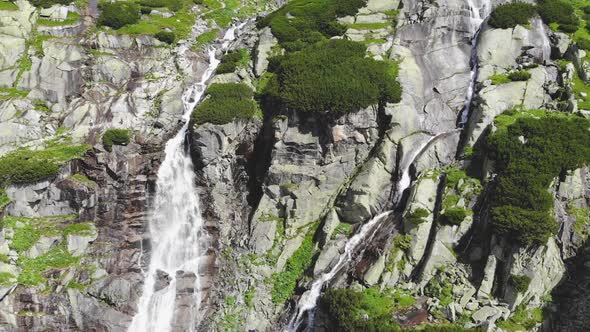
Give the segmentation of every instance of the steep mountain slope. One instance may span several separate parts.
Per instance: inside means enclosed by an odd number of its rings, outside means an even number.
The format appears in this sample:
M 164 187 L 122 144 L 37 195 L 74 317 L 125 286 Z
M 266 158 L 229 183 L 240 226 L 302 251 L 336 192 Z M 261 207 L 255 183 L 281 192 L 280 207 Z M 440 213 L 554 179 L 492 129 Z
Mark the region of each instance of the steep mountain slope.
M 116 5 L 92 1 L 69 4 L 20 0 L 0 3 L 0 167 L 2 227 L 0 234 L 0 329 L 31 331 L 303 331 L 394 331 L 402 329 L 583 330 L 588 324 L 584 309 L 588 292 L 574 290 L 577 284 L 585 285 L 584 267 L 590 214 L 587 138 L 588 69 L 585 4 L 546 0 L 537 4 L 507 4 L 503 1 L 329 0 L 253 1 L 141 1 Z M 131 8 L 120 20 L 108 21 L 109 5 L 115 15 Z

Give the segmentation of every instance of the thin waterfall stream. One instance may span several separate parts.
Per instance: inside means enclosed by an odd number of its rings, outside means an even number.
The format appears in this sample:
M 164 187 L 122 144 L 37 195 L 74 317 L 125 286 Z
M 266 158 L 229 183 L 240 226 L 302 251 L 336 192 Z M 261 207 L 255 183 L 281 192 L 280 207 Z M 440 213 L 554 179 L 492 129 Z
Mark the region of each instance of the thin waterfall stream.
M 475 91 L 475 84 L 477 80 L 478 72 L 478 65 L 477 42 L 484 23 L 491 11 L 491 5 L 490 0 L 485 0 L 481 8 L 477 8 L 472 0 L 467 1 L 471 15 L 471 20 L 478 26 L 475 33 L 471 40 L 470 69 L 471 67 L 470 76 L 470 80 L 465 103 L 460 115 L 459 127 L 465 126 L 468 120 L 469 114 Z
M 144 288 L 138 307 L 138 311 L 129 328 L 133 332 L 165 332 L 171 330 L 175 314 L 176 288 L 178 276 L 194 278 L 194 290 L 190 303 L 182 303 L 189 306 L 185 312 L 189 312 L 189 317 L 184 316 L 183 331 L 195 331 L 199 321 L 198 313 L 201 300 L 199 269 L 202 243 L 207 241 L 207 234 L 203 230 L 203 224 L 195 182 L 195 173 L 190 154 L 184 146 L 191 113 L 204 94 L 208 82 L 220 62 L 215 56 L 216 50 L 212 48 L 208 51 L 209 65 L 198 82 L 185 91 L 182 98 L 184 109 L 183 119 L 184 124 L 178 133 L 166 143 L 165 157 L 158 171 L 155 196 L 151 210 L 149 225 L 149 232 L 152 243 L 151 256 L 149 267 L 145 275 Z M 241 28 L 245 23 L 229 28 L 224 37 L 221 49 L 225 52 L 236 37 L 235 30 Z M 158 282 L 158 276 L 167 276 L 169 283 L 165 286 Z
M 307 312 L 307 331 L 312 330 L 317 302 L 321 294 L 323 287 L 342 271 L 342 269 L 346 268 L 353 258 L 353 254 L 360 248 L 362 244 L 370 242 L 374 236 L 382 226 L 384 221 L 393 213 L 393 209 L 382 213 L 376 216 L 362 226 L 356 234 L 347 241 L 344 252 L 341 254 L 336 265 L 328 272 L 321 274 L 313 283 L 311 289 L 305 292 L 298 302 L 297 307 L 289 322 L 286 331 L 292 332 L 299 331 L 302 325 L 305 321 L 305 315 Z M 433 136 L 426 141 L 407 158 L 406 164 L 402 165 L 401 177 L 397 184 L 397 190 L 395 198 L 394 207 L 399 203 L 405 190 L 410 187 L 411 183 L 410 167 L 417 159 L 435 140 L 457 130 L 453 130 L 450 132 L 444 132 Z

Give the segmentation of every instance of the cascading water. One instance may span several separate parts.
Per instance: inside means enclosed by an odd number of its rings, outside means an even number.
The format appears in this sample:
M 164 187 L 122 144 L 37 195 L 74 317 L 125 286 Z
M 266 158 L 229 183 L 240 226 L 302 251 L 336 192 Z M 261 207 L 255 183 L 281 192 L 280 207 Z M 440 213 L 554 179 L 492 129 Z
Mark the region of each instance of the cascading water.
M 176 295 L 176 273 L 181 270 L 183 275 L 194 275 L 195 280 L 193 297 L 189 304 L 190 320 L 182 323 L 186 331 L 194 331 L 198 323 L 199 306 L 201 301 L 199 272 L 200 244 L 207 240 L 202 228 L 203 224 L 195 182 L 194 168 L 190 155 L 185 148 L 185 139 L 189 124 L 190 114 L 203 95 L 208 81 L 220 62 L 215 56 L 216 50 L 212 48 L 209 52 L 209 66 L 198 83 L 189 88 L 183 95 L 184 113 L 183 118 L 184 124 L 176 136 L 167 142 L 165 149 L 165 157 L 159 169 L 155 197 L 150 218 L 149 229 L 152 245 L 150 264 L 145 279 L 143 293 L 139 301 L 138 312 L 129 328 L 130 332 L 163 332 L 170 331 L 174 315 Z M 226 49 L 235 37 L 235 26 L 229 29 L 225 35 L 222 48 Z M 169 285 L 158 285 L 158 274 L 162 275 L 162 272 L 167 274 L 170 279 Z
M 490 0 L 484 0 L 482 7 L 478 8 L 474 5 L 473 0 L 468 0 L 468 5 L 471 12 L 471 21 L 478 27 L 471 41 L 471 45 L 470 66 L 471 70 L 470 75 L 470 81 L 464 106 L 461 112 L 459 126 L 462 127 L 467 123 L 471 104 L 473 99 L 476 80 L 477 80 L 478 70 L 477 42 L 483 25 L 483 23 L 491 11 L 491 5 Z
M 291 319 L 286 331 L 293 332 L 298 331 L 304 321 L 305 313 L 308 312 L 307 323 L 307 330 L 311 330 L 314 319 L 315 310 L 318 298 L 321 294 L 322 288 L 336 276 L 352 259 L 360 244 L 370 242 L 382 225 L 382 221 L 394 211 L 387 211 L 376 216 L 371 220 L 362 226 L 359 232 L 349 239 L 345 247 L 344 253 L 340 255 L 338 262 L 329 272 L 323 274 L 313 282 L 311 289 L 303 294 L 298 303 L 295 313 Z M 402 168 L 402 176 L 397 184 L 397 193 L 395 199 L 396 205 L 399 201 L 403 193 L 411 184 L 410 167 L 432 142 L 442 136 L 451 132 L 444 132 L 433 136 L 412 153 L 406 164 Z

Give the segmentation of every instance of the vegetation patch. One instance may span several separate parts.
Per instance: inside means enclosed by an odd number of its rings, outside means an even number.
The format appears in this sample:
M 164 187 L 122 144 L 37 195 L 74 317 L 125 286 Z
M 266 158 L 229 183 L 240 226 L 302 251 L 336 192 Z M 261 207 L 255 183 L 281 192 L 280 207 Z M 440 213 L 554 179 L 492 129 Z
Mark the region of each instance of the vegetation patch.
M 559 25 L 559 30 L 566 32 L 575 32 L 578 28 L 580 21 L 576 15 L 574 6 L 570 2 L 562 0 L 543 0 L 539 2 L 538 9 L 538 13 L 546 24 L 555 23 Z
M 527 25 L 536 12 L 536 6 L 534 5 L 522 2 L 515 2 L 497 6 L 491 14 L 489 19 L 489 23 L 492 27 L 505 29 L 508 28 L 513 28 L 517 25 Z
M 112 151 L 112 145 L 126 145 L 130 142 L 131 136 L 131 131 L 126 129 L 109 129 L 103 134 L 102 139 L 103 145 L 105 149 L 110 152 Z
M 5 11 L 14 11 L 19 10 L 19 7 L 14 3 L 10 1 L 4 0 L 6 1 L 0 1 L 0 10 Z
M 397 64 L 389 62 L 378 61 L 365 57 L 366 48 L 363 44 L 345 40 L 330 40 L 307 47 L 301 51 L 288 54 L 284 56 L 272 58 L 269 70 L 275 74 L 269 83 L 265 92 L 267 100 L 280 109 L 292 109 L 305 112 L 329 112 L 344 113 L 358 110 L 378 103 L 397 102 L 401 99 L 401 87 L 396 80 L 397 72 Z
M 332 320 L 333 328 L 336 331 L 400 331 L 401 329 L 392 314 L 397 310 L 412 306 L 415 302 L 414 297 L 406 291 L 388 289 L 381 291 L 377 288 L 373 287 L 360 292 L 350 289 L 329 289 L 320 297 L 319 306 L 321 310 L 326 312 Z
M 508 74 L 508 78 L 512 81 L 526 81 L 530 79 L 531 78 L 531 74 L 527 71 L 522 70 L 518 71 L 515 71 Z
M 78 183 L 84 185 L 91 188 L 95 188 L 97 186 L 96 182 L 95 182 L 91 180 L 85 175 L 81 173 L 77 173 L 72 175 L 68 178 Z
M 153 36 L 158 40 L 168 44 L 173 44 L 175 41 L 176 40 L 176 36 L 174 32 L 170 31 L 159 31 Z
M 140 8 L 136 3 L 128 1 L 118 1 L 116 2 L 101 2 L 100 7 L 101 13 L 97 22 L 99 25 L 106 26 L 116 29 L 122 28 L 123 26 L 137 23 L 140 19 Z
M 460 207 L 452 207 L 444 210 L 444 213 L 440 216 L 441 220 L 440 218 L 442 224 L 451 225 L 456 225 L 456 226 L 460 225 L 467 216 L 468 214 L 466 210 L 464 208 Z
M 15 98 L 24 98 L 28 95 L 29 91 L 27 90 L 18 90 L 17 88 L 11 87 L 9 88 L 0 88 L 0 100 L 5 100 Z
M 294 50 L 301 49 L 307 44 L 312 44 L 327 38 L 344 34 L 347 28 L 335 20 L 338 17 L 350 15 L 355 15 L 359 9 L 365 5 L 365 0 L 295 0 L 289 2 L 278 10 L 257 21 L 258 28 L 262 28 L 268 26 L 272 29 L 273 34 L 286 50 Z
M 73 1 L 69 0 L 30 0 L 29 2 L 36 7 L 39 7 L 48 8 L 56 4 L 63 5 L 67 5 L 71 3 Z
M 193 50 L 197 50 L 205 45 L 206 45 L 214 41 L 218 36 L 220 32 L 220 30 L 218 29 L 214 29 L 203 33 L 196 37 L 195 43 L 193 44 L 192 48 Z
M 250 54 L 247 49 L 241 49 L 239 50 L 230 52 L 224 55 L 219 65 L 216 70 L 216 73 L 219 74 L 230 73 L 235 72 L 236 69 L 241 68 L 247 68 L 251 58 Z
M 18 265 L 22 270 L 21 274 L 18 277 L 18 282 L 24 285 L 35 286 L 45 281 L 44 272 L 52 268 L 65 268 L 76 264 L 80 259 L 71 255 L 63 244 L 52 249 L 43 255 L 33 258 L 19 257 Z
M 524 305 L 521 305 L 516 308 L 515 312 L 508 320 L 496 322 L 497 327 L 509 332 L 524 331 L 530 331 L 534 329 L 537 325 L 543 322 L 543 312 L 541 308 L 537 308 L 532 310 L 527 310 Z
M 74 24 L 79 21 L 81 16 L 78 13 L 70 11 L 69 13 L 68 11 L 67 17 L 65 20 L 59 21 L 41 18 L 37 19 L 37 24 L 44 26 L 48 26 L 52 27 L 59 26 L 65 26 Z
M 509 279 L 509 283 L 520 293 L 524 293 L 527 291 L 531 281 L 531 278 L 526 275 L 511 275 Z
M 541 110 L 519 111 L 511 110 L 497 117 L 495 123 L 497 130 L 487 138 L 483 152 L 495 162 L 495 170 L 498 175 L 492 184 L 490 198 L 492 226 L 495 233 L 524 245 L 543 244 L 557 231 L 557 224 L 551 213 L 553 206 L 553 198 L 548 189 L 554 178 L 563 172 L 578 168 L 590 161 L 590 147 L 587 143 L 590 138 L 590 120 L 561 113 Z
M 258 116 L 258 105 L 253 99 L 254 92 L 246 84 L 240 83 L 229 83 L 225 84 L 212 84 L 207 90 L 206 95 L 206 99 L 199 104 L 193 111 L 191 118 L 198 125 L 206 123 L 219 124 L 225 124 L 237 119 L 249 119 Z
M 11 201 L 6 192 L 4 189 L 0 188 L 0 212 L 8 203 L 12 202 Z
M 281 272 L 274 273 L 272 276 L 272 286 L 271 294 L 273 303 L 283 303 L 292 296 L 295 290 L 298 279 L 312 263 L 312 259 L 314 252 L 314 247 L 313 238 L 316 226 L 311 226 L 299 248 L 295 252 L 287 261 L 284 270 Z
M 427 222 L 425 218 L 429 216 L 430 212 L 427 210 L 423 208 L 417 208 L 411 212 L 406 215 L 405 219 L 410 223 L 414 225 L 416 225 Z
M 4 187 L 13 184 L 23 184 L 36 182 L 53 177 L 59 173 L 60 166 L 70 160 L 82 157 L 91 146 L 85 145 L 73 145 L 66 141 L 62 142 L 54 140 L 46 143 L 45 149 L 41 150 L 33 150 L 26 148 L 22 148 L 12 152 L 0 158 L 0 186 Z

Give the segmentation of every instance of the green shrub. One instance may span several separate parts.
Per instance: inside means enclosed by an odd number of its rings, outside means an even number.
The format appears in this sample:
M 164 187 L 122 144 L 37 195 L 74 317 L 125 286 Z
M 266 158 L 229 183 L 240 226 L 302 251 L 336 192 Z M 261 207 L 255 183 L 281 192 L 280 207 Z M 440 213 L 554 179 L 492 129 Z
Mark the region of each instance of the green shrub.
M 441 216 L 441 221 L 443 224 L 452 225 L 460 225 L 466 217 L 467 216 L 467 212 L 464 208 L 458 207 L 450 207 L 452 208 L 447 208 L 443 214 Z
M 492 226 L 495 233 L 524 245 L 543 244 L 557 231 L 558 226 L 551 214 L 553 206 L 553 196 L 547 191 L 554 178 L 565 171 L 578 168 L 590 161 L 590 147 L 587 143 L 590 139 L 590 121 L 576 116 L 568 116 L 561 113 L 539 110 L 508 111 L 494 120 L 498 130 L 487 138 L 483 152 L 495 162 L 496 177 L 491 188 L 490 199 Z M 525 137 L 526 143 L 521 142 L 521 137 Z
M 293 295 L 297 283 L 297 279 L 303 274 L 305 270 L 311 266 L 314 250 L 313 235 L 316 228 L 312 226 L 306 235 L 301 245 L 290 258 L 286 262 L 284 270 L 280 272 L 273 273 L 272 278 L 272 291 L 271 289 L 272 302 L 276 304 L 283 303 Z
M 582 49 L 585 50 L 590 50 L 590 39 L 580 39 L 576 41 L 577 46 Z
M 524 293 L 527 291 L 531 281 L 531 278 L 526 275 L 511 275 L 509 279 L 509 283 L 520 293 Z
M 406 220 L 411 223 L 415 225 L 423 223 L 427 221 L 425 218 L 429 216 L 430 214 L 427 209 L 422 208 L 418 208 L 406 215 Z
M 161 41 L 168 44 L 172 44 L 175 42 L 176 36 L 174 32 L 168 31 L 160 31 L 153 36 L 160 41 Z
M 131 134 L 130 130 L 122 129 L 109 129 L 102 135 L 102 140 L 104 148 L 108 151 L 112 151 L 112 145 L 127 145 L 130 141 Z
M 141 9 L 140 10 L 141 14 L 145 15 L 149 15 L 152 11 L 152 8 L 143 6 L 139 8 Z
M 528 81 L 526 80 L 530 79 L 531 75 L 528 71 L 520 70 L 522 71 L 518 71 L 512 72 L 508 74 L 508 78 L 512 81 Z
M 137 23 L 140 19 L 140 7 L 135 3 L 127 1 L 114 2 L 102 3 L 100 7 L 101 13 L 98 19 L 98 24 L 104 26 L 108 26 L 114 29 L 118 29 L 124 26 Z
M 533 330 L 536 326 L 544 321 L 543 316 L 543 308 L 538 308 L 531 310 L 527 310 L 525 305 L 519 305 L 516 309 L 514 313 L 508 320 L 502 321 L 497 321 L 497 326 L 505 331 L 511 332 L 524 331 L 529 331 Z
M 37 7 L 39 7 L 48 8 L 56 4 L 63 5 L 67 5 L 71 3 L 73 1 L 69 0 L 30 0 L 29 2 L 33 5 Z
M 229 83 L 225 84 L 212 84 L 208 89 L 206 93 L 207 98 L 198 105 L 193 111 L 191 116 L 193 121 L 198 125 L 205 123 L 220 124 L 228 123 L 236 119 L 247 119 L 255 117 L 258 111 L 257 103 L 253 99 L 253 92 L 247 85 L 240 83 Z
M 138 3 L 142 6 L 146 7 L 157 8 L 163 8 L 165 7 L 175 12 L 181 9 L 184 5 L 183 1 L 177 0 L 140 0 Z
M 497 6 L 491 14 L 489 20 L 490 25 L 496 28 L 512 28 L 518 25 L 523 25 L 528 24 L 530 20 L 536 13 L 536 6 L 531 4 L 519 2 L 510 3 Z
M 375 60 L 365 57 L 366 48 L 363 44 L 345 40 L 330 40 L 307 47 L 301 51 L 292 53 L 282 57 L 272 59 L 268 70 L 276 74 L 270 81 L 266 90 L 265 97 L 281 109 L 289 109 L 307 112 L 339 112 L 344 113 L 358 110 L 382 102 L 398 102 L 401 97 L 401 87 L 396 80 L 397 68 L 395 64 Z
M 258 21 L 257 26 L 260 28 L 267 26 L 271 27 L 273 33 L 284 47 L 289 50 L 294 50 L 303 48 L 307 44 L 314 43 L 326 38 L 342 34 L 345 30 L 336 20 L 337 17 L 349 15 L 355 15 L 358 10 L 365 5 L 365 0 L 295 0 L 289 2 L 278 10 L 270 14 Z
M 73 145 L 66 143 L 52 143 L 42 150 L 31 150 L 23 148 L 10 153 L 0 158 L 0 186 L 6 186 L 12 184 L 24 184 L 36 182 L 50 178 L 58 174 L 62 164 L 69 160 L 81 157 L 90 147 L 86 145 Z
M 399 292 L 393 292 L 388 290 L 382 291 L 376 288 L 369 288 L 361 292 L 356 291 L 349 289 L 329 289 L 320 297 L 319 304 L 319 308 L 328 314 L 333 325 L 330 330 L 347 332 L 348 331 L 401 331 L 396 319 L 393 317 L 393 313 L 396 309 L 412 305 L 415 301 L 413 297 Z
M 544 0 L 539 2 L 538 11 L 543 20 L 546 24 L 555 23 L 562 25 L 570 25 L 579 26 L 579 20 L 574 13 L 574 7 L 569 3 L 565 1 L 561 0 Z
M 561 31 L 567 33 L 573 33 L 577 31 L 579 27 L 577 24 L 560 24 L 558 28 Z
M 230 52 L 224 55 L 219 65 L 216 70 L 216 73 L 221 74 L 234 72 L 237 68 L 242 67 L 246 67 L 250 60 L 249 53 L 247 49 L 240 49 L 242 50 Z

